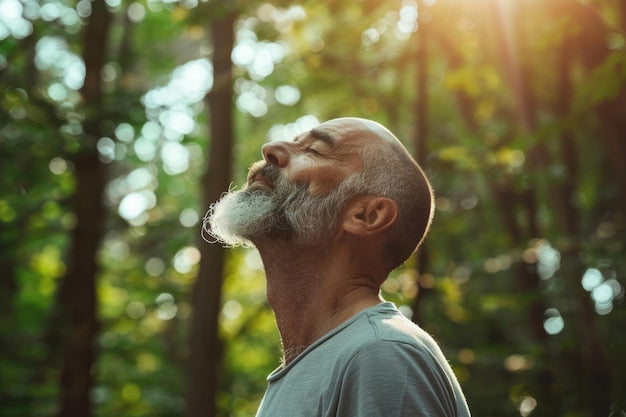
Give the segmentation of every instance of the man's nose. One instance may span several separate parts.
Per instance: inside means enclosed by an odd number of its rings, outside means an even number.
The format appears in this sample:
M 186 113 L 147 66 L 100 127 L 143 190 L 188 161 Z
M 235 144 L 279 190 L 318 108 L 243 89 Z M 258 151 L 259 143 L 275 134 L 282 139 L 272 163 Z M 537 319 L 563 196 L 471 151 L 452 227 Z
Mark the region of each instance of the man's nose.
M 289 152 L 287 144 L 283 141 L 277 141 L 273 142 L 267 143 L 262 146 L 262 152 L 264 160 L 268 163 L 274 164 L 279 167 L 284 167 L 287 165 L 289 158 Z

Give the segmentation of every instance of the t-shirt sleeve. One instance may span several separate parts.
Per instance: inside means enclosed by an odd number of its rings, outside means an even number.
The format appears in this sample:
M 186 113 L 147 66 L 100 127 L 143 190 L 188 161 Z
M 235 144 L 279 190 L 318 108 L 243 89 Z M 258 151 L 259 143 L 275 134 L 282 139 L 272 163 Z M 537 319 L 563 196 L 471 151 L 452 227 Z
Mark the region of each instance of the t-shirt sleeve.
M 357 416 L 361 417 L 374 416 L 397 417 L 395 416 L 453 417 L 457 415 L 454 394 L 447 376 L 435 358 L 429 351 L 410 344 L 387 341 L 378 341 L 359 350 L 351 359 L 346 368 L 342 379 L 337 412 L 337 416 Z

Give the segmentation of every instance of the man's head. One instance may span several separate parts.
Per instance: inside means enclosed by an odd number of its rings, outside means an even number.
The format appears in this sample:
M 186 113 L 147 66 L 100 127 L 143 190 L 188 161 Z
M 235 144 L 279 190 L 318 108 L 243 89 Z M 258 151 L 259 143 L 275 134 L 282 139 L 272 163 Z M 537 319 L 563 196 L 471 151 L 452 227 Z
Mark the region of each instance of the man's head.
M 396 137 L 380 124 L 369 120 L 356 118 L 342 118 L 328 121 L 288 142 L 272 142 L 263 146 L 264 160 L 252 166 L 244 189 L 230 193 L 212 207 L 205 221 L 205 228 L 217 239 L 229 245 L 256 243 L 265 239 L 288 239 L 295 244 L 324 246 L 330 244 L 339 231 L 354 235 L 359 239 L 376 239 L 377 244 L 390 269 L 404 262 L 422 240 L 431 222 L 433 210 L 433 200 L 431 188 L 422 171 Z

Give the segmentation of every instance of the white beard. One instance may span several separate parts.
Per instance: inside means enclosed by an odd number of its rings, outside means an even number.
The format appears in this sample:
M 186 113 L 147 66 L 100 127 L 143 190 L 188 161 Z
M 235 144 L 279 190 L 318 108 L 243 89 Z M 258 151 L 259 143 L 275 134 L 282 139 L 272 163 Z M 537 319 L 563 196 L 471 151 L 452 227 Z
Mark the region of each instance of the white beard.
M 291 183 L 278 174 L 278 170 L 270 166 L 264 175 L 270 178 L 274 185 L 274 189 L 243 189 L 227 193 L 217 202 L 212 205 L 203 221 L 203 230 L 218 242 L 231 247 L 240 246 L 249 247 L 253 246 L 253 241 L 262 238 L 287 239 L 300 246 L 309 246 L 329 243 L 344 205 L 355 194 L 354 181 L 347 180 L 328 194 L 312 197 L 306 185 Z
M 227 193 L 217 202 L 212 205 L 204 221 L 204 230 L 219 242 L 231 247 L 240 246 L 249 247 L 253 244 L 249 239 L 266 235 L 278 227 L 277 213 L 279 206 L 271 193 L 264 190 L 248 190 L 244 189 Z

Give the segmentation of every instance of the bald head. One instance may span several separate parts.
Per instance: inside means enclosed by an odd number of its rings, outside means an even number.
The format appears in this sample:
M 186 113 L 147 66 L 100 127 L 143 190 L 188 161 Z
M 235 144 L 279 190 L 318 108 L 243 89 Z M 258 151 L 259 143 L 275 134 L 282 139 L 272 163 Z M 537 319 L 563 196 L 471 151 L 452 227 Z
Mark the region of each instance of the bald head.
M 403 147 L 400 141 L 385 127 L 379 123 L 368 119 L 353 117 L 345 117 L 328 120 L 312 130 L 314 132 L 321 132 L 331 137 L 340 137 L 344 139 L 350 139 L 351 137 L 366 138 L 374 141 L 385 142 L 393 146 L 398 146 Z
M 398 216 L 383 247 L 384 254 L 389 263 L 389 268 L 393 269 L 403 263 L 420 245 L 428 231 L 434 213 L 434 205 L 432 188 L 423 171 L 398 139 L 384 126 L 371 120 L 349 117 L 330 120 L 313 129 L 332 138 L 339 138 L 343 141 L 359 143 L 359 150 L 362 161 L 362 171 L 349 181 L 354 182 L 359 193 L 386 197 L 394 201 L 398 207 Z

